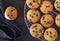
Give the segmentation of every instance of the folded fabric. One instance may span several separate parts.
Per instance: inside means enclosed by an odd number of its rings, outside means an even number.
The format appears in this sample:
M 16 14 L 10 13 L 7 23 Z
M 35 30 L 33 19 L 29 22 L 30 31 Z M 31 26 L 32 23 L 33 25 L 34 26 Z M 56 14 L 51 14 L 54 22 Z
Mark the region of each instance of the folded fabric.
M 8 40 L 16 38 L 16 32 L 12 29 L 7 26 L 2 24 L 1 26 L 0 24 L 0 39 L 4 39 Z
M 0 0 L 0 41 L 12 41 L 17 37 L 19 36 L 22 35 L 22 31 L 14 24 L 5 19 L 3 14 L 4 12 L 2 4 L 2 0 Z M 18 36 L 17 35 L 18 33 Z

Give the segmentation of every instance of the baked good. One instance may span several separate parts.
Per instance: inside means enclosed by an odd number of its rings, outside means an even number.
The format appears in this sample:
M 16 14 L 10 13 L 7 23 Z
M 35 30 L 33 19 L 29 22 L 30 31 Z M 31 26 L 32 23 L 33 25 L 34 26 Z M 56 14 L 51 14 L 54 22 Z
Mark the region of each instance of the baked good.
M 48 41 L 52 41 L 56 40 L 58 36 L 58 32 L 53 28 L 49 28 L 45 31 L 44 36 L 44 38 Z
M 37 38 L 41 37 L 44 31 L 44 29 L 42 25 L 37 23 L 33 24 L 32 25 L 29 30 L 30 30 L 30 34 L 34 37 Z
M 55 19 L 55 22 L 58 27 L 60 27 L 60 14 L 58 14 Z
M 27 13 L 27 17 L 28 21 L 33 23 L 38 22 L 40 18 L 40 14 L 38 10 L 32 9 L 30 9 Z
M 55 0 L 54 6 L 56 9 L 56 10 L 60 11 L 60 0 Z
M 53 17 L 49 14 L 44 15 L 42 16 L 40 21 L 42 25 L 46 28 L 47 28 L 53 25 L 54 21 Z
M 6 19 L 11 20 L 15 20 L 17 17 L 18 13 L 16 8 L 12 6 L 10 6 L 6 8 L 5 13 L 4 15 Z
M 41 0 L 26 0 L 26 3 L 29 8 L 38 8 L 40 6 Z
M 47 14 L 53 11 L 53 6 L 51 2 L 49 1 L 43 1 L 41 5 L 40 9 L 42 13 Z

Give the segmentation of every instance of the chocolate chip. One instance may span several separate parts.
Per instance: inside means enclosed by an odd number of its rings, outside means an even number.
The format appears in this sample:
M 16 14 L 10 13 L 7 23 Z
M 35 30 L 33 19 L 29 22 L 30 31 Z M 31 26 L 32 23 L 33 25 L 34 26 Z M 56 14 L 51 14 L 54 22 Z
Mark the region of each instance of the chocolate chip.
M 12 13 L 14 10 L 11 10 Z
M 12 14 L 11 16 L 13 16 Z
M 35 32 L 34 29 L 33 32 Z
M 47 22 L 46 25 L 48 24 Z
M 39 35 L 36 34 L 35 36 L 37 37 Z
M 12 18 L 10 17 L 10 19 L 14 19 Z
M 48 19 L 47 23 L 50 24 L 53 22 L 49 20 Z
M 60 8 L 59 6 L 56 8 Z
M 57 1 L 56 3 L 58 3 Z
M 41 3 L 36 3 L 39 5 Z
M 48 36 L 48 33 L 47 34 Z
M 39 31 L 40 32 L 42 32 L 41 28 Z
M 50 21 L 50 25 L 52 22 L 53 21 Z
M 34 15 L 36 14 L 34 13 L 33 13 Z
M 38 31 L 35 32 L 38 33 Z
M 32 3 L 29 3 L 29 5 L 32 5 Z
M 49 24 L 51 24 L 53 22 L 49 20 L 49 21 L 46 22 Z
M 57 20 L 59 20 L 58 18 Z
M 38 16 L 38 15 L 39 14 L 35 15 Z
M 60 20 L 60 19 L 56 19 L 59 20 Z
M 41 19 L 44 20 L 46 18 L 44 17 Z
M 48 31 L 45 32 L 48 33 Z
M 47 12 L 50 13 L 50 11 Z
M 30 16 L 33 18 L 35 16 Z
M 39 1 L 37 0 L 33 0 L 34 3 Z
M 55 34 L 54 37 L 56 36 Z
M 37 27 L 37 25 L 36 25 L 32 27 Z
M 44 21 L 45 23 L 47 22 L 45 21 Z
M 57 5 L 58 7 L 58 4 Z
M 29 16 L 31 16 L 30 14 Z
M 49 37 L 52 38 L 52 36 Z
M 47 21 L 47 22 L 43 21 L 47 24 L 45 25 L 50 24 L 52 23 L 50 21 Z
M 12 9 L 11 12 L 12 12 L 16 9 Z
M 11 11 L 14 11 L 15 9 L 16 8 L 11 8 Z
M 39 34 L 34 35 L 37 37 Z
M 51 22 L 47 21 L 48 24 L 51 24 L 49 23 Z
M 43 2 L 40 3 L 43 4 Z
M 34 7 L 34 6 L 35 5 L 31 6 Z
M 38 33 L 37 35 L 39 35 Z
M 32 22 L 31 18 L 30 21 L 31 22 Z
M 51 6 L 46 6 L 46 8 L 50 7 Z
M 10 11 L 13 12 L 13 10 Z
M 7 16 L 9 16 L 8 14 Z
M 52 32 L 49 33 L 52 34 Z
M 34 10 L 37 11 L 37 9 Z
M 38 29 L 36 28 L 35 28 L 36 30 Z

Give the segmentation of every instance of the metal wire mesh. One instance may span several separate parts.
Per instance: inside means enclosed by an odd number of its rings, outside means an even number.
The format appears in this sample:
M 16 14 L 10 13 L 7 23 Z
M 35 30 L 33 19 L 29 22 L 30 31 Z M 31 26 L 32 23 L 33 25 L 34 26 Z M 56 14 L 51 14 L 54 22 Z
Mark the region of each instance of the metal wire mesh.
M 28 21 L 26 16 L 27 12 L 30 8 L 29 9 L 26 3 L 25 2 L 24 11 L 24 16 L 25 22 L 29 30 L 30 26 L 34 23 L 32 23 Z M 60 28 L 55 25 L 55 22 L 52 27 L 53 27 L 57 30 L 58 34 L 58 38 L 54 41 L 60 41 Z M 43 34 L 39 39 L 42 41 L 46 41 L 43 36 Z M 56 15 L 52 12 L 53 13 L 50 13 L 53 17 L 55 20 Z M 58 13 L 60 12 L 54 11 Z M 55 9 L 54 8 L 54 10 L 55 10 Z M 43 15 L 43 14 L 42 13 L 42 15 Z M 39 23 L 39 22 L 38 21 L 38 23 Z

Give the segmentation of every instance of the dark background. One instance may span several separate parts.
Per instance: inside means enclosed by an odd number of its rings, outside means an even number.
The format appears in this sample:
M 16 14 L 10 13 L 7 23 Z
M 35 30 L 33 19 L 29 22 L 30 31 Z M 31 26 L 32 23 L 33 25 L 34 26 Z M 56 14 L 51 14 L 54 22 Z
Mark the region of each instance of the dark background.
M 12 23 L 16 25 L 17 27 L 18 25 L 18 27 L 22 32 L 23 34 L 15 39 L 14 41 L 41 41 L 37 39 L 32 37 L 30 34 L 28 29 L 25 23 L 24 18 L 24 8 L 25 0 L 3 0 L 2 4 L 3 2 L 3 7 L 2 5 L 4 12 L 5 10 L 8 6 L 14 6 L 18 11 L 18 18 L 16 20 L 12 21 L 9 21 Z M 54 3 L 55 0 L 49 0 L 53 3 Z M 0 41 L 2 41 L 1 39 Z M 55 10 L 55 9 L 54 8 L 54 10 Z M 55 26 L 54 25 L 54 27 L 55 27 Z M 60 29 L 59 30 L 60 32 Z M 5 41 L 5 40 L 4 39 L 4 41 Z M 57 39 L 57 41 L 58 41 L 58 40 Z
M 12 21 L 9 21 L 12 23 L 18 26 L 18 28 L 22 31 L 23 35 L 16 38 L 14 41 L 41 41 L 37 39 L 32 37 L 30 34 L 28 29 L 25 23 L 24 18 L 24 6 L 25 0 L 3 0 L 3 8 L 5 12 L 5 9 L 9 6 L 14 6 L 18 11 L 18 18 L 16 20 Z

